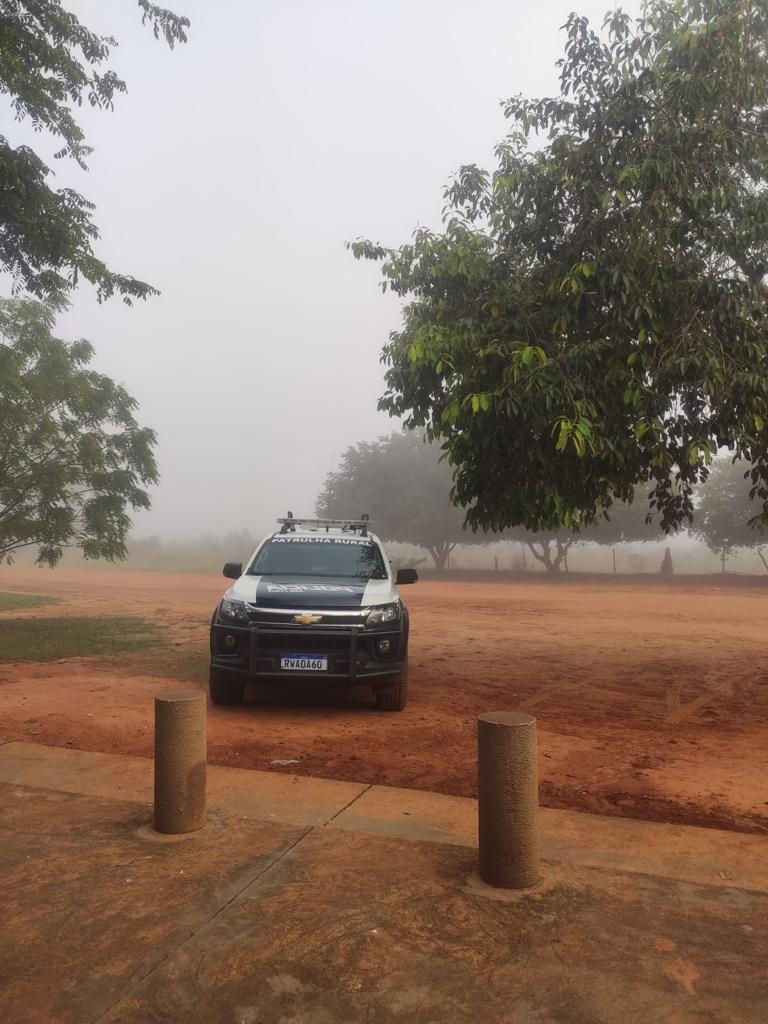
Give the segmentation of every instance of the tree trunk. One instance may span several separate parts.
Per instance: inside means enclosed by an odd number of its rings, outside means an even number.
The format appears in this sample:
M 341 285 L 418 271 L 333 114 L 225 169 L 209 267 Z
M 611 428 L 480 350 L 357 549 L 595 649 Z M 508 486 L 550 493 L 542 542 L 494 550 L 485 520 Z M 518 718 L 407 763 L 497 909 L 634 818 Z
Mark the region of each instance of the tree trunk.
M 568 572 L 567 557 L 570 546 L 573 542 L 572 537 L 565 541 L 557 538 L 526 543 L 534 557 L 543 564 L 547 572 L 554 575 L 560 573 L 561 565 L 565 566 L 566 572 Z M 536 551 L 535 543 L 539 544 L 541 551 Z
M 538 542 L 541 548 L 540 554 L 536 549 L 535 542 L 526 542 L 531 552 L 536 559 L 543 564 L 548 574 L 559 574 L 562 557 L 559 553 L 555 559 L 552 558 L 551 549 L 554 542 L 550 540 L 543 540 Z
M 436 571 L 443 572 L 448 565 L 449 561 L 449 557 L 455 545 L 446 541 L 432 547 L 428 548 L 429 552 L 433 558 Z
M 726 548 L 723 546 L 721 554 L 721 571 L 722 575 L 726 575 L 726 561 L 727 555 Z
M 569 570 L 567 558 L 569 549 L 572 543 L 572 537 L 565 541 L 558 539 L 555 540 L 557 553 L 555 561 L 558 566 L 562 563 L 567 574 Z
M 614 576 L 617 574 L 616 559 L 616 552 L 615 545 L 612 549 L 613 574 Z
M 767 571 L 768 571 L 768 563 L 763 555 L 762 550 L 758 547 L 757 552 L 757 553 L 759 557 Z

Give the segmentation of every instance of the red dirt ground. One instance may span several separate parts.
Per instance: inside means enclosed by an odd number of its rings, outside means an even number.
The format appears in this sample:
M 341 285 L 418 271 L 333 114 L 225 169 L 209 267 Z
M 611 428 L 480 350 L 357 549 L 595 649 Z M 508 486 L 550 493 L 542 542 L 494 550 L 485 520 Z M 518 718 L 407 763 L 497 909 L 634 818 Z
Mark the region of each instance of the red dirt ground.
M 377 713 L 364 696 L 352 697 L 339 691 L 254 692 L 241 708 L 209 708 L 209 755 L 214 763 L 392 785 L 474 796 L 475 718 L 478 712 L 502 708 L 525 709 L 538 717 L 542 803 L 548 806 L 768 833 L 768 666 L 765 631 L 768 608 L 768 585 L 718 586 L 710 579 L 670 582 L 636 579 L 491 582 L 424 581 L 403 591 L 411 611 L 411 696 L 403 713 Z M 160 690 L 189 684 L 202 687 L 208 618 L 226 583 L 219 577 L 70 569 L 50 571 L 14 567 L 0 569 L 0 590 L 61 595 L 61 605 L 3 614 L 7 617 L 138 614 L 164 623 L 182 667 L 170 680 L 167 653 L 159 671 L 148 656 L 0 665 L 0 741 L 13 739 L 151 756 L 153 695 Z

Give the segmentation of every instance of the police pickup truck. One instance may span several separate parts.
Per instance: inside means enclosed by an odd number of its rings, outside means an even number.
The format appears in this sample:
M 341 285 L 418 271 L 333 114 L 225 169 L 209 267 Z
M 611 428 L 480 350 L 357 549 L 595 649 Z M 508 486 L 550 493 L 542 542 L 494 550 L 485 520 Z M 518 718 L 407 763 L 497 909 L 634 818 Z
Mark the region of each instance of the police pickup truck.
M 407 658 L 409 615 L 396 587 L 417 581 L 415 569 L 400 569 L 394 577 L 380 540 L 371 532 L 367 516 L 357 520 L 295 518 L 290 512 L 285 519 L 278 519 L 279 530 L 265 538 L 245 565 L 227 562 L 222 573 L 236 582 L 226 591 L 212 618 L 210 637 L 210 695 L 214 704 L 240 703 L 247 681 L 285 681 L 299 678 L 373 689 L 378 709 L 390 711 L 403 710 L 407 697 Z

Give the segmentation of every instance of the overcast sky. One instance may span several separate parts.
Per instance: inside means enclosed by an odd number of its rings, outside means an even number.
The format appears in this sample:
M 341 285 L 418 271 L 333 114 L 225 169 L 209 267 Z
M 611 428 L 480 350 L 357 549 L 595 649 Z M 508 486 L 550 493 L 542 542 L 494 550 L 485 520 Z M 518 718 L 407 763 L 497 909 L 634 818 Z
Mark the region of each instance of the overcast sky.
M 361 235 L 392 246 L 405 242 L 418 224 L 439 227 L 443 186 L 462 162 L 491 166 L 493 146 L 506 131 L 498 100 L 516 93 L 550 94 L 556 91 L 556 63 L 564 40 L 559 28 L 573 7 L 599 23 L 610 1 L 496 0 L 174 0 L 168 4 L 192 20 L 188 44 L 170 52 L 141 27 L 134 2 L 69 2 L 88 26 L 117 36 L 113 65 L 129 84 L 113 113 L 83 112 L 82 119 L 94 151 L 87 176 L 56 164 L 59 183 L 75 185 L 97 204 L 98 254 L 115 269 L 142 277 L 161 289 L 162 295 L 128 309 L 117 299 L 98 307 L 92 291 L 82 288 L 58 328 L 63 338 L 86 337 L 96 346 L 98 368 L 122 381 L 140 403 L 140 421 L 158 430 L 161 483 L 154 493 L 152 511 L 136 518 L 135 534 L 184 537 L 207 531 L 261 530 L 286 509 L 310 515 L 325 474 L 346 447 L 388 431 L 397 425 L 375 407 L 383 388 L 379 350 L 399 321 L 398 303 L 380 292 L 376 265 L 356 263 L 343 243 Z M 8 131 L 12 141 L 29 141 L 17 126 Z

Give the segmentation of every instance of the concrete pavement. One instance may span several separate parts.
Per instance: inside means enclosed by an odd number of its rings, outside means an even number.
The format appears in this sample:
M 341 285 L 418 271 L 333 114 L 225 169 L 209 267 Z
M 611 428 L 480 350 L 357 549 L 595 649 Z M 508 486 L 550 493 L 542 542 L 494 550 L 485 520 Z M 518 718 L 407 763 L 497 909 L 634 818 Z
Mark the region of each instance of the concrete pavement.
M 768 1019 L 768 838 L 544 810 L 541 815 L 544 877 L 540 886 L 523 894 L 503 894 L 483 886 L 475 877 L 475 804 L 471 801 L 419 792 L 224 768 L 209 768 L 209 824 L 191 837 L 161 838 L 151 831 L 152 762 L 143 759 L 11 743 L 0 747 L 0 901 L 0 1018 L 12 1024 L 190 1022 L 241 1024 L 323 1024 L 357 1022 L 510 1024 L 765 1023 Z

